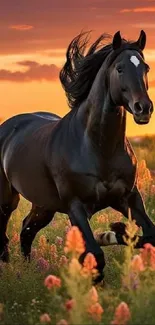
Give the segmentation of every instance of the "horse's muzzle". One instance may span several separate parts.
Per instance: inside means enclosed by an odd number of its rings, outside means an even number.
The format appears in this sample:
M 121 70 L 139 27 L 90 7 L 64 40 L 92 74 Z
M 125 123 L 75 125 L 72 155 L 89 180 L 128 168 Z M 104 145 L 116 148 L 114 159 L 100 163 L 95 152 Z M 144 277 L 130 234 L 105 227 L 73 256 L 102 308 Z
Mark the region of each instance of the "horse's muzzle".
M 148 124 L 150 120 L 153 110 L 153 105 L 152 101 L 148 100 L 143 101 L 135 102 L 133 110 L 133 114 L 135 122 L 138 124 Z

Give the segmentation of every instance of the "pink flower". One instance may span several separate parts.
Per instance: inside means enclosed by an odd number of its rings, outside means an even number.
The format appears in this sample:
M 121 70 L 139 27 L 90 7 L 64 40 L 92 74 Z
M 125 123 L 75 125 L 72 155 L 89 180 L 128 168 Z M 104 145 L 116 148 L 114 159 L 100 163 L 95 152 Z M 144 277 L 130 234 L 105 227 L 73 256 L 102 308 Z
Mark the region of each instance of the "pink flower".
M 50 289 L 54 287 L 61 287 L 61 279 L 56 276 L 52 275 L 48 275 L 45 279 L 44 284 L 48 289 Z
M 153 267 L 151 268 L 155 270 L 155 247 L 154 247 L 149 243 L 147 243 L 145 244 L 143 249 L 141 249 L 141 253 L 140 255 L 143 261 L 144 265 L 149 266 Z
M 152 195 L 155 195 L 155 187 L 154 183 L 151 187 L 150 191 Z
M 103 312 L 104 312 L 104 310 L 101 305 L 97 302 L 95 303 L 90 306 L 89 305 L 88 313 L 91 314 L 92 318 L 97 321 L 101 321 L 101 317 Z
M 138 272 L 144 271 L 145 267 L 144 266 L 143 261 L 140 255 L 135 255 L 132 260 L 131 263 L 131 267 L 133 271 Z
M 46 260 L 42 257 L 40 257 L 37 261 L 37 269 L 41 272 L 43 272 L 49 270 L 49 264 L 47 260 Z
M 43 323 L 50 323 L 51 322 L 51 318 L 50 318 L 49 314 L 45 313 L 41 315 L 40 318 L 40 322 Z
M 68 311 L 72 310 L 72 308 L 73 308 L 75 304 L 75 300 L 73 299 L 69 299 L 71 300 L 67 300 L 65 304 L 65 306 Z
M 38 252 L 36 248 L 32 248 L 31 251 L 31 257 L 32 259 L 36 259 L 37 258 Z
M 67 264 L 68 262 L 68 260 L 66 256 L 64 255 L 63 254 L 60 258 L 59 263 L 60 267 L 62 264 L 62 266 Z
M 69 325 L 67 321 L 65 319 L 61 319 L 56 325 Z
M 118 306 L 115 311 L 115 314 L 114 319 L 111 324 L 116 325 L 125 325 L 131 317 L 131 314 L 128 306 L 125 302 L 121 302 Z
M 56 245 L 61 246 L 62 246 L 63 242 L 63 238 L 58 236 L 57 236 L 55 241 Z
M 20 237 L 18 233 L 15 232 L 13 235 L 12 239 L 11 240 L 12 243 L 15 244 L 19 242 L 20 241 Z

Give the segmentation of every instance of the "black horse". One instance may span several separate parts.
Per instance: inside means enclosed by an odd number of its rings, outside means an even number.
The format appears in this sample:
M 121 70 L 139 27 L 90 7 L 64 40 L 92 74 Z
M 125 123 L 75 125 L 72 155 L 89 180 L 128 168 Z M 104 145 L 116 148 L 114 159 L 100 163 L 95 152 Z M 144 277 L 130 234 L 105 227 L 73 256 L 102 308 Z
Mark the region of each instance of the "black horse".
M 6 233 L 7 224 L 12 211 L 17 207 L 20 194 L 32 203 L 32 209 L 24 220 L 21 235 L 21 248 L 25 258 L 30 255 L 32 242 L 37 232 L 51 221 L 56 211 L 68 214 L 72 225 L 78 226 L 82 233 L 86 244 L 86 251 L 81 257 L 81 262 L 87 252 L 92 252 L 96 258 L 101 279 L 105 263 L 104 258 L 104 253 L 95 239 L 89 225 L 89 220 L 94 213 L 109 206 L 121 212 L 127 217 L 130 208 L 132 216 L 143 231 L 143 236 L 139 237 L 137 247 L 141 247 L 147 242 L 155 243 L 155 229 L 154 225 L 146 213 L 142 199 L 136 185 L 137 175 L 137 162 L 131 147 L 125 135 L 126 125 L 126 111 L 132 113 L 136 124 L 144 124 L 149 122 L 153 109 L 153 105 L 147 93 L 148 88 L 147 75 L 149 67 L 144 60 L 143 51 L 146 41 L 146 34 L 142 30 L 136 42 L 129 42 L 121 38 L 119 31 L 115 34 L 111 43 L 99 48 L 99 43 L 107 38 L 103 34 L 89 49 L 85 55 L 88 38 L 81 34 L 72 41 L 66 53 L 67 60 L 60 73 L 60 79 L 66 93 L 71 109 L 67 115 L 62 118 L 53 114 L 40 112 L 14 116 L 3 123 L 0 128 L 0 148 L 1 152 L 0 169 L 0 253 L 2 261 L 8 261 L 8 239 Z M 102 244 L 110 244 L 114 243 L 123 244 L 123 233 L 116 224 L 112 228 L 116 230 L 104 234 Z

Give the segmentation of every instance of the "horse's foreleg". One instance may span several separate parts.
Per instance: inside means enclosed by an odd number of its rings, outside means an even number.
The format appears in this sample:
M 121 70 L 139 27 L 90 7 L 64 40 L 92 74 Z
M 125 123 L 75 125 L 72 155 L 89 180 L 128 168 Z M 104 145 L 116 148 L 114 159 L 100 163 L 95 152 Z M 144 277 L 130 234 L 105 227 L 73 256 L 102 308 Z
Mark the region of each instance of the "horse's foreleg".
M 143 200 L 139 191 L 137 188 L 138 187 L 135 187 L 129 198 L 128 203 L 129 207 L 131 210 L 131 215 L 132 219 L 134 219 L 139 227 L 142 227 L 144 237 L 152 234 L 155 235 L 155 227 L 153 223 L 147 214 L 145 208 Z
M 99 272 L 99 277 L 95 280 L 100 282 L 103 277 L 103 269 L 105 265 L 104 254 L 102 250 L 95 240 L 92 232 L 87 218 L 88 216 L 86 211 L 83 205 L 79 199 L 75 199 L 70 203 L 68 214 L 72 225 L 74 225 L 78 227 L 82 234 L 85 242 L 86 248 L 85 252 L 80 256 L 80 262 L 82 263 L 87 253 L 90 252 L 95 256 L 97 263 L 97 268 Z
M 128 202 L 126 202 L 126 206 L 120 206 L 122 205 L 118 203 L 112 208 L 114 208 L 123 214 L 124 214 L 124 216 L 128 218 L 129 210 L 130 208 L 132 219 L 136 221 L 136 224 L 140 227 L 142 227 L 143 235 L 144 236 L 139 236 L 138 235 L 139 239 L 135 247 L 139 248 L 143 247 L 145 243 L 151 243 L 154 247 L 155 245 L 155 226 L 147 214 L 145 208 L 143 200 L 140 193 L 137 188 L 138 187 L 135 187 L 128 200 Z M 125 244 L 123 237 L 126 235 L 125 228 L 125 224 L 120 222 L 116 222 L 111 225 L 111 229 L 114 235 L 118 244 Z M 102 245 L 106 245 L 105 240 L 105 238 L 109 235 L 107 234 L 111 232 L 104 232 L 106 233 L 99 234 L 97 238 L 97 240 L 102 247 Z M 113 243 L 109 241 L 109 244 Z
M 21 233 L 20 238 L 21 246 L 21 250 L 23 254 L 25 257 L 26 258 L 30 259 L 31 247 L 33 241 L 38 231 L 42 229 L 43 227 L 47 226 L 52 219 L 54 215 L 55 212 L 49 210 L 45 210 L 45 209 L 39 207 L 33 206 L 30 212 L 27 217 L 23 220 L 23 224 Z

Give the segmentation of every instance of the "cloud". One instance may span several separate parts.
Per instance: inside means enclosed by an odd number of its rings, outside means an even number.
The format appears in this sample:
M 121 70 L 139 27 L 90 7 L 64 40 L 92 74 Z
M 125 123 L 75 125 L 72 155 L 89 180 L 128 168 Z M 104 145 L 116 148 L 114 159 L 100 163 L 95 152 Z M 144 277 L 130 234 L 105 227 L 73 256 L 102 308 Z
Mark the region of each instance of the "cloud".
M 34 28 L 34 26 L 26 24 L 20 25 L 16 24 L 18 25 L 10 25 L 9 28 L 12 29 L 21 31 L 30 30 Z
M 39 64 L 38 62 L 32 61 L 21 61 L 16 63 L 21 66 L 28 68 L 27 69 L 26 71 L 14 71 L 14 72 L 9 70 L 3 69 L 0 70 L 0 81 L 4 81 L 21 82 L 42 81 L 44 80 L 49 81 L 54 81 L 58 79 L 59 69 L 56 65 L 52 64 L 51 65 L 45 64 Z
M 155 23 L 150 23 L 140 22 L 142 23 L 138 23 L 132 24 L 132 27 L 139 28 L 141 28 L 143 25 L 143 28 L 154 29 L 155 27 Z
M 155 7 L 139 7 L 139 8 L 123 9 L 119 11 L 122 13 L 131 13 L 129 12 L 134 13 L 140 13 L 151 12 L 155 12 Z
M 107 0 L 85 0 L 81 1 L 61 0 L 54 1 L 48 0 L 33 0 L 29 1 L 25 0 L 7 0 L 2 2 L 0 9 L 0 55 L 33 53 L 50 49 L 59 48 L 66 48 L 71 40 L 82 30 L 93 30 L 93 37 L 95 38 L 102 33 L 106 32 L 111 34 L 118 30 L 122 30 L 126 34 L 134 33 L 135 29 L 133 26 L 131 29 L 131 23 L 133 23 L 136 17 L 136 23 L 140 23 L 139 18 L 146 23 L 154 23 L 154 15 L 150 14 L 149 17 L 145 13 L 145 8 L 150 8 L 146 10 L 154 10 L 154 2 L 148 2 L 145 0 Z M 135 17 L 134 8 L 138 8 L 143 11 Z M 131 15 L 131 19 L 127 22 L 125 11 Z M 153 40 L 153 31 L 149 31 Z

